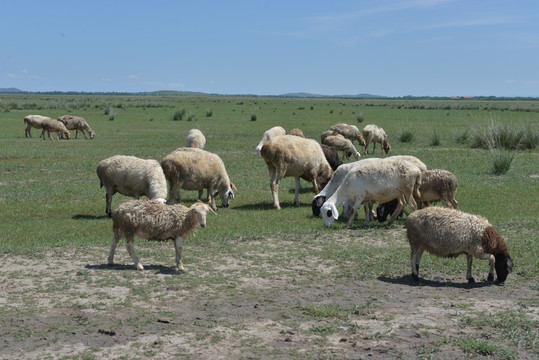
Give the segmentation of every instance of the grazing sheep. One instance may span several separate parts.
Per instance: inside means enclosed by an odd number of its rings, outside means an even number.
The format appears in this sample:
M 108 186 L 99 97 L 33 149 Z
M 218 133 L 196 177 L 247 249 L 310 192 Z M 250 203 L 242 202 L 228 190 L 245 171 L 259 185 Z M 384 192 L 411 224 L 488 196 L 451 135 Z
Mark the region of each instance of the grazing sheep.
M 180 193 L 180 189 L 189 190 L 198 190 L 201 197 L 200 190 L 207 189 L 210 199 L 211 207 L 216 211 L 215 198 L 218 193 L 224 207 L 228 207 L 230 199 L 234 199 L 234 192 L 235 186 L 231 183 L 223 162 L 219 156 L 210 152 L 196 148 L 178 148 L 171 153 L 164 157 L 161 163 L 165 176 L 169 183 L 170 191 L 170 202 L 173 204 L 181 202 Z
M 304 134 L 303 134 L 302 130 L 299 129 L 299 128 L 295 128 L 291 130 L 290 129 L 289 135 L 293 135 L 298 136 L 304 138 L 305 138 Z
M 388 225 L 393 222 L 407 202 L 410 206 L 413 212 L 416 208 L 416 203 L 412 194 L 417 194 L 418 189 L 421 184 L 421 172 L 414 164 L 402 160 L 386 158 L 371 162 L 366 162 L 358 165 L 349 171 L 340 185 L 321 207 L 321 211 L 324 224 L 328 227 L 332 226 L 334 220 L 338 219 L 338 206 L 346 201 L 353 200 L 352 213 L 346 226 L 351 227 L 358 206 L 364 202 L 383 202 L 397 198 L 399 202 L 397 210 L 390 219 Z M 372 218 L 370 209 L 366 211 L 365 222 L 366 227 Z
M 506 280 L 508 274 L 512 272 L 513 264 L 504 239 L 486 219 L 480 216 L 466 213 L 452 209 L 437 207 L 430 207 L 416 211 L 408 216 L 406 223 L 407 236 L 411 249 L 411 255 L 412 277 L 414 281 L 419 281 L 419 265 L 424 250 L 439 257 L 457 257 L 461 254 L 467 254 L 467 271 L 466 278 L 469 283 L 475 283 L 471 270 L 473 257 L 489 261 L 490 267 L 487 279 L 491 283 L 494 279 L 493 272 L 495 267 L 497 276 L 497 282 L 502 283 Z
M 331 178 L 333 171 L 328 163 L 320 146 L 315 140 L 303 138 L 291 135 L 283 135 L 274 138 L 266 142 L 262 147 L 261 154 L 267 164 L 270 177 L 270 187 L 273 198 L 274 206 L 277 210 L 281 209 L 278 196 L 278 190 L 280 181 L 285 177 L 295 177 L 296 187 L 294 204 L 299 207 L 299 200 L 300 178 L 312 182 L 315 194 L 319 192 L 319 184 L 322 189 Z
M 420 160 L 417 157 L 409 155 L 395 155 L 387 158 L 392 159 L 398 159 L 408 161 L 412 163 L 417 166 L 420 171 L 426 171 L 427 169 L 426 165 Z
M 191 129 L 188 133 L 186 140 L 186 147 L 191 147 L 195 148 L 204 149 L 206 143 L 206 139 L 202 132 L 200 130 L 196 129 Z
M 85 139 L 87 138 L 85 132 L 87 131 L 91 140 L 95 137 L 95 132 L 91 129 L 89 125 L 83 117 L 76 116 L 70 115 L 63 115 L 57 119 L 64 124 L 68 130 L 75 130 L 76 134 L 75 138 L 78 139 L 78 130 L 84 135 Z
M 106 212 L 109 217 L 111 216 L 111 206 L 112 196 L 118 192 L 123 195 L 128 196 L 132 196 L 136 199 L 144 195 L 151 199 L 155 199 L 160 202 L 165 203 L 167 195 L 167 189 L 166 178 L 160 165 L 157 161 L 152 159 L 146 160 L 131 156 L 118 155 L 102 160 L 97 167 L 97 175 L 100 181 L 100 187 L 105 187 L 106 191 Z
M 24 117 L 24 122 L 27 126 L 25 129 L 25 137 L 32 137 L 31 134 L 31 128 L 42 129 L 42 124 L 43 120 L 47 119 L 52 120 L 51 118 L 39 115 L 28 115 Z
M 197 225 L 205 228 L 207 215 L 210 211 L 215 213 L 209 206 L 201 202 L 197 202 L 188 208 L 180 204 L 172 205 L 166 205 L 154 200 L 132 200 L 120 205 L 112 214 L 114 236 L 107 262 L 112 267 L 115 251 L 120 238 L 126 238 L 126 247 L 138 270 L 144 270 L 134 250 L 134 235 L 149 241 L 160 241 L 173 240 L 176 253 L 176 272 L 185 272 L 182 262 L 182 251 L 183 247 L 182 240 L 196 230 Z
M 428 206 L 429 202 L 434 201 L 441 201 L 444 207 L 458 209 L 458 204 L 455 199 L 458 183 L 456 176 L 449 171 L 437 169 L 427 170 L 422 172 L 422 183 L 419 189 L 420 197 L 415 199 L 418 204 L 418 208 L 422 208 Z M 388 215 L 393 213 L 396 208 L 397 204 L 396 200 L 381 204 L 376 209 L 378 222 L 384 222 Z
M 340 158 L 339 159 L 338 151 L 334 148 L 330 146 L 322 144 L 321 143 L 321 147 L 323 151 L 325 157 L 334 172 L 340 165 L 344 164 Z
M 323 144 L 333 147 L 338 151 L 343 151 L 342 159 L 344 160 L 345 156 L 348 158 L 353 155 L 357 161 L 360 157 L 360 153 L 356 149 L 351 141 L 352 140 L 347 139 L 343 136 L 339 134 L 327 136 L 324 140 Z
M 50 135 L 51 131 L 57 133 L 57 138 L 58 140 L 64 136 L 69 140 L 71 136 L 65 125 L 61 122 L 55 119 L 48 118 L 43 120 L 41 124 L 42 130 L 41 136 L 43 137 L 43 140 L 45 140 L 45 134 L 44 136 L 45 131 L 46 131 L 50 140 L 52 140 Z
M 380 143 L 384 152 L 388 154 L 391 148 L 388 142 L 388 138 L 384 130 L 380 127 L 374 124 L 370 124 L 365 126 L 363 130 L 363 136 L 365 140 L 365 150 L 364 154 L 367 155 L 368 153 L 368 147 L 371 142 L 373 145 L 373 149 L 372 154 L 375 150 L 376 143 Z
M 260 155 L 263 144 L 273 138 L 278 136 L 285 135 L 286 133 L 285 129 L 280 126 L 276 126 L 268 130 L 264 133 L 262 138 L 258 145 L 257 145 L 255 149 L 258 154 Z
M 321 133 L 321 143 L 324 144 L 324 141 L 328 136 L 340 134 L 337 132 L 332 130 L 328 130 Z
M 346 138 L 352 141 L 357 140 L 360 146 L 364 146 L 365 145 L 365 141 L 361 133 L 358 128 L 354 125 L 350 125 L 343 123 L 338 123 L 329 128 L 331 129 L 330 130 L 334 131 L 342 135 Z

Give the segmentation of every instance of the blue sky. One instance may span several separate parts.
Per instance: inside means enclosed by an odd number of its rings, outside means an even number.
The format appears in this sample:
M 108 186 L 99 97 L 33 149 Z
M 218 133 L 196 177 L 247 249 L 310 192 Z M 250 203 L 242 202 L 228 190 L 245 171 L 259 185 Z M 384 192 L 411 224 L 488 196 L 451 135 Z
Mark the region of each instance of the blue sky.
M 208 93 L 274 95 L 292 92 L 307 92 L 326 95 L 337 95 L 366 93 L 389 96 L 524 96 L 539 97 L 539 2 L 535 0 L 492 1 L 488 0 L 461 0 L 249 1 L 140 1 L 134 0 L 50 1 L 1 0 L 2 18 L 0 25 L 0 88 L 13 87 L 28 91 L 104 91 L 133 92 L 163 90 L 200 91 Z

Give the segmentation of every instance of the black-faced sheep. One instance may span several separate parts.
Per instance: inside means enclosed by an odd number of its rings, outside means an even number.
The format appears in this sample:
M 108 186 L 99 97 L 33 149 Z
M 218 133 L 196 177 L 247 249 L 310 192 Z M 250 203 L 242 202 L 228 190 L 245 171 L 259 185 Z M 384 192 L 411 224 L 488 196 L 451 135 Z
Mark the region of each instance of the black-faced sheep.
M 71 115 L 63 115 L 57 119 L 64 124 L 68 130 L 75 130 L 76 134 L 75 138 L 78 139 L 78 130 L 84 135 L 85 139 L 87 138 L 85 132 L 87 131 L 91 140 L 95 137 L 95 133 L 90 127 L 86 120 L 82 117 Z
M 412 193 L 417 193 L 421 182 L 421 172 L 416 166 L 409 162 L 401 160 L 387 158 L 372 162 L 364 162 L 351 169 L 335 192 L 325 202 L 321 207 L 321 211 L 324 224 L 328 227 L 332 226 L 334 220 L 338 219 L 339 214 L 337 208 L 341 204 L 349 200 L 353 201 L 352 213 L 347 224 L 349 228 L 352 224 L 357 208 L 364 202 L 383 202 L 397 198 L 399 202 L 398 213 L 408 202 L 413 212 L 417 207 Z M 370 208 L 365 215 L 365 227 L 370 222 L 371 214 Z M 395 212 L 387 224 L 391 224 L 396 218 Z
M 430 207 L 418 210 L 408 216 L 406 223 L 407 236 L 411 249 L 411 255 L 412 277 L 414 281 L 419 281 L 419 265 L 424 250 L 439 257 L 455 257 L 465 253 L 467 257 L 467 271 L 466 278 L 470 284 L 475 282 L 471 272 L 473 257 L 489 261 L 490 267 L 487 279 L 491 283 L 494 279 L 493 272 L 495 267 L 497 276 L 497 282 L 503 283 L 513 268 L 513 263 L 504 239 L 486 219 L 480 216 L 465 213 L 457 210 L 438 207 Z
M 167 193 L 167 189 L 166 178 L 158 161 L 152 159 L 146 160 L 131 156 L 117 155 L 103 160 L 97 165 L 97 175 L 100 181 L 100 187 L 105 187 L 106 191 L 106 213 L 111 217 L 111 206 L 112 196 L 118 192 L 123 195 L 127 196 L 131 196 L 137 199 L 141 196 L 146 196 L 151 199 L 155 199 L 163 203 L 166 203 Z
M 43 120 L 41 124 L 42 131 L 41 135 L 45 141 L 45 136 L 44 134 L 46 130 L 49 140 L 52 140 L 51 135 L 50 136 L 51 131 L 57 133 L 57 138 L 58 140 L 64 136 L 69 140 L 71 136 L 65 125 L 61 122 L 55 119 L 48 118 Z
M 373 124 L 369 124 L 364 127 L 363 132 L 363 136 L 365 140 L 365 149 L 364 153 L 368 155 L 368 147 L 371 142 L 373 145 L 373 149 L 372 151 L 374 154 L 376 143 L 380 143 L 384 152 L 388 154 L 391 148 L 388 142 L 388 138 L 385 132 L 382 128 L 378 126 Z
M 455 199 L 458 183 L 456 176 L 449 171 L 438 169 L 430 169 L 422 172 L 422 183 L 419 190 L 420 193 L 420 197 L 415 199 L 418 204 L 418 208 L 422 208 L 428 206 L 430 202 L 437 201 L 441 201 L 444 207 L 458 209 L 458 204 Z M 379 222 L 385 221 L 388 215 L 392 214 L 395 210 L 398 203 L 394 200 L 389 202 L 381 204 L 377 207 L 377 218 Z
M 206 139 L 202 132 L 200 130 L 196 129 L 192 129 L 188 132 L 186 140 L 186 147 L 191 147 L 195 148 L 204 149 L 204 148 L 206 144 Z
M 26 124 L 25 133 L 25 137 L 32 137 L 31 134 L 31 129 L 34 128 L 38 129 L 42 129 L 42 124 L 43 120 L 47 119 L 52 120 L 51 118 L 45 116 L 37 115 L 28 115 L 24 117 L 24 123 Z
M 283 135 L 274 138 L 266 142 L 262 147 L 261 154 L 267 165 L 270 178 L 270 188 L 272 193 L 274 206 L 277 210 L 281 209 L 278 196 L 278 190 L 280 181 L 285 177 L 295 177 L 296 187 L 294 205 L 299 206 L 300 177 L 301 178 L 312 183 L 315 194 L 319 192 L 319 185 L 323 188 L 331 178 L 333 171 L 328 163 L 320 146 L 315 140 L 303 138 L 291 135 Z
M 339 134 L 335 135 L 331 135 L 324 138 L 323 144 L 333 147 L 338 151 L 343 151 L 342 159 L 344 160 L 345 157 L 348 158 L 353 155 L 356 160 L 360 158 L 360 155 L 350 140 Z
M 360 146 L 364 146 L 365 145 L 365 141 L 361 133 L 357 127 L 357 126 L 353 125 L 349 125 L 344 123 L 338 123 L 329 128 L 331 129 L 330 130 L 334 131 L 342 135 L 346 138 L 352 141 L 357 140 Z
M 264 132 L 263 136 L 259 143 L 255 148 L 255 150 L 260 156 L 261 149 L 264 143 L 275 137 L 287 134 L 284 128 L 280 126 L 276 126 Z
M 150 241 L 160 241 L 173 240 L 176 254 L 176 271 L 181 272 L 185 271 L 182 262 L 182 240 L 194 231 L 199 224 L 203 229 L 206 225 L 206 218 L 208 213 L 213 211 L 209 206 L 201 202 L 197 202 L 188 208 L 180 204 L 172 205 L 166 205 L 154 200 L 132 200 L 120 205 L 112 214 L 114 236 L 108 258 L 108 265 L 113 265 L 115 250 L 120 239 L 126 237 L 126 247 L 137 269 L 144 270 L 134 250 L 134 235 Z
M 179 148 L 164 157 L 161 163 L 165 176 L 169 183 L 170 191 L 170 203 L 174 204 L 181 202 L 180 189 L 189 190 L 195 190 L 199 191 L 199 198 L 201 194 L 200 190 L 206 189 L 209 195 L 212 209 L 217 210 L 215 203 L 215 196 L 219 195 L 224 207 L 229 207 L 229 202 L 234 196 L 233 188 L 235 188 L 230 180 L 222 160 L 218 155 L 198 148 Z

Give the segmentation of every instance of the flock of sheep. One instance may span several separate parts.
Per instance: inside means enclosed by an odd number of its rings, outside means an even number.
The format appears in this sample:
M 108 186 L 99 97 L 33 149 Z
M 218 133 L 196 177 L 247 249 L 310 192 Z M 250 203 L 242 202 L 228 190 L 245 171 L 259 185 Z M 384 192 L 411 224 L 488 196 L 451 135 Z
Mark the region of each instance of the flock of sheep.
M 419 263 L 424 250 L 438 256 L 453 258 L 466 253 L 468 267 L 466 277 L 471 284 L 474 280 L 471 271 L 473 257 L 490 261 L 490 267 L 487 280 L 493 282 L 495 269 L 498 283 L 503 283 L 512 270 L 513 264 L 503 238 L 485 218 L 459 211 L 456 199 L 457 177 L 449 171 L 438 169 L 427 169 L 426 165 L 416 157 L 404 155 L 362 159 L 353 142 L 357 141 L 367 155 L 369 144 L 373 144 L 372 153 L 378 142 L 387 156 L 391 149 L 386 132 L 377 125 L 366 125 L 362 132 L 354 125 L 339 123 L 321 134 L 321 143 L 305 137 L 300 129 L 293 129 L 287 135 L 284 128 L 277 126 L 266 131 L 255 149 L 266 162 L 270 178 L 270 188 L 275 209 L 280 210 L 278 191 L 280 181 L 286 177 L 294 177 L 296 186 L 294 204 L 299 205 L 300 178 L 311 182 L 315 193 L 312 203 L 313 216 L 321 216 L 324 224 L 329 227 L 339 218 L 339 207 L 343 205 L 343 215 L 348 218 L 347 227 L 351 226 L 357 215 L 357 210 L 363 203 L 366 227 L 375 218 L 382 223 L 390 214 L 389 225 L 404 212 L 407 216 L 406 224 L 407 236 L 411 249 L 412 279 L 418 281 Z M 215 198 L 219 196 L 224 207 L 228 207 L 236 189 L 228 175 L 223 162 L 218 155 L 204 150 L 206 139 L 199 129 L 193 129 L 188 132 L 185 147 L 179 148 L 164 157 L 162 161 L 146 160 L 131 156 L 117 155 L 103 160 L 96 166 L 100 185 L 106 189 L 106 213 L 112 218 L 114 235 L 107 264 L 112 265 L 117 242 L 126 237 L 126 247 L 138 270 L 143 270 L 133 246 L 135 236 L 154 241 L 174 240 L 176 255 L 176 271 L 185 271 L 181 260 L 182 240 L 200 226 L 205 227 L 207 214 L 217 209 Z M 55 120 L 37 115 L 29 115 L 23 119 L 27 125 L 25 134 L 29 136 L 31 127 L 42 129 L 42 133 L 53 131 L 70 139 L 69 130 L 87 131 L 92 139 L 95 134 L 83 118 L 66 115 Z M 199 201 L 190 207 L 181 205 L 180 190 L 199 190 Z M 112 196 L 117 192 L 136 199 L 122 204 L 112 212 L 111 206 Z M 430 202 L 441 201 L 443 207 L 431 207 Z M 343 164 L 344 160 L 353 156 L 357 161 Z M 204 188 L 207 192 L 206 200 L 210 205 L 202 202 Z M 138 200 L 140 196 L 146 196 L 150 200 Z M 409 205 L 410 213 L 405 211 L 405 205 Z M 373 203 L 379 204 L 374 212 Z M 167 180 L 170 188 L 167 194 Z
M 81 131 L 86 139 L 85 131 L 88 132 L 90 139 L 94 139 L 95 133 L 90 127 L 84 118 L 78 116 L 66 115 L 61 116 L 57 119 L 53 119 L 49 117 L 38 115 L 29 115 L 24 118 L 24 123 L 26 124 L 25 137 L 31 137 L 31 128 L 42 129 L 41 137 L 45 140 L 45 131 L 47 132 L 48 138 L 52 140 L 50 133 L 55 131 L 57 134 L 57 139 L 63 138 L 64 135 L 68 139 L 72 138 L 68 130 L 75 130 L 76 134 L 75 138 L 78 138 L 78 131 Z

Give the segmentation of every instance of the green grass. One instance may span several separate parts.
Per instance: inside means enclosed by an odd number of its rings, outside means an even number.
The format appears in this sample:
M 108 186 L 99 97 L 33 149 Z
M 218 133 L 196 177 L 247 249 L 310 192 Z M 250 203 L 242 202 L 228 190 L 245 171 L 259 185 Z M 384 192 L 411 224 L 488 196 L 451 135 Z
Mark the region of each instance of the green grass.
M 513 151 L 512 169 L 503 176 L 493 176 L 490 152 L 445 139 L 440 146 L 431 146 L 433 130 L 438 138 L 448 139 L 469 129 L 469 122 L 489 118 L 494 113 L 500 124 L 531 123 L 539 108 L 534 101 L 511 102 L 479 101 L 460 103 L 437 100 L 407 100 L 303 99 L 248 97 L 170 97 L 3 95 L 0 99 L 0 209 L 0 253 L 22 253 L 38 256 L 43 250 L 51 247 L 109 245 L 112 235 L 110 219 L 105 217 L 105 192 L 100 187 L 95 171 L 98 161 L 116 154 L 131 155 L 159 160 L 185 143 L 186 134 L 192 128 L 199 128 L 207 138 L 206 150 L 219 154 L 238 190 L 228 209 L 220 207 L 217 216 L 211 215 L 206 229 L 201 229 L 186 242 L 186 247 L 212 257 L 230 252 L 229 240 L 244 242 L 275 235 L 292 234 L 301 238 L 296 253 L 286 253 L 282 261 L 294 261 L 312 241 L 316 241 L 318 254 L 332 261 L 344 261 L 352 265 L 335 270 L 357 278 L 374 278 L 383 274 L 408 274 L 408 247 L 404 244 L 398 248 L 372 247 L 360 242 L 337 244 L 326 240 L 345 230 L 345 221 L 337 221 L 330 230 L 311 214 L 312 187 L 303 181 L 299 207 L 293 206 L 294 179 L 283 179 L 280 188 L 281 211 L 273 210 L 267 168 L 254 149 L 266 129 L 281 124 L 285 129 L 300 128 L 308 138 L 319 139 L 320 133 L 339 121 L 357 125 L 358 115 L 383 127 L 391 138 L 407 132 L 413 135 L 413 141 L 393 143 L 391 155 L 408 154 L 417 156 L 430 167 L 452 171 L 460 181 L 457 196 L 461 210 L 482 215 L 489 219 L 506 239 L 515 264 L 515 273 L 530 279 L 537 276 L 539 225 L 537 196 L 539 187 L 539 152 L 535 149 Z M 82 115 L 96 132 L 95 140 L 46 141 L 39 139 L 39 132 L 34 128 L 32 140 L 24 137 L 23 116 L 34 113 L 55 117 L 66 114 Z M 424 255 L 422 276 L 428 277 L 428 270 L 465 275 L 465 260 L 440 259 Z M 360 236 L 388 234 L 385 226 L 373 223 L 370 229 L 364 229 L 360 220 L 351 230 Z M 187 205 L 197 200 L 197 192 L 182 192 L 182 198 Z M 486 273 L 486 264 L 475 260 L 473 272 Z M 129 199 L 117 193 L 113 198 L 113 208 Z M 164 257 L 169 260 L 171 247 L 163 246 Z M 115 121 L 108 121 L 111 111 Z

